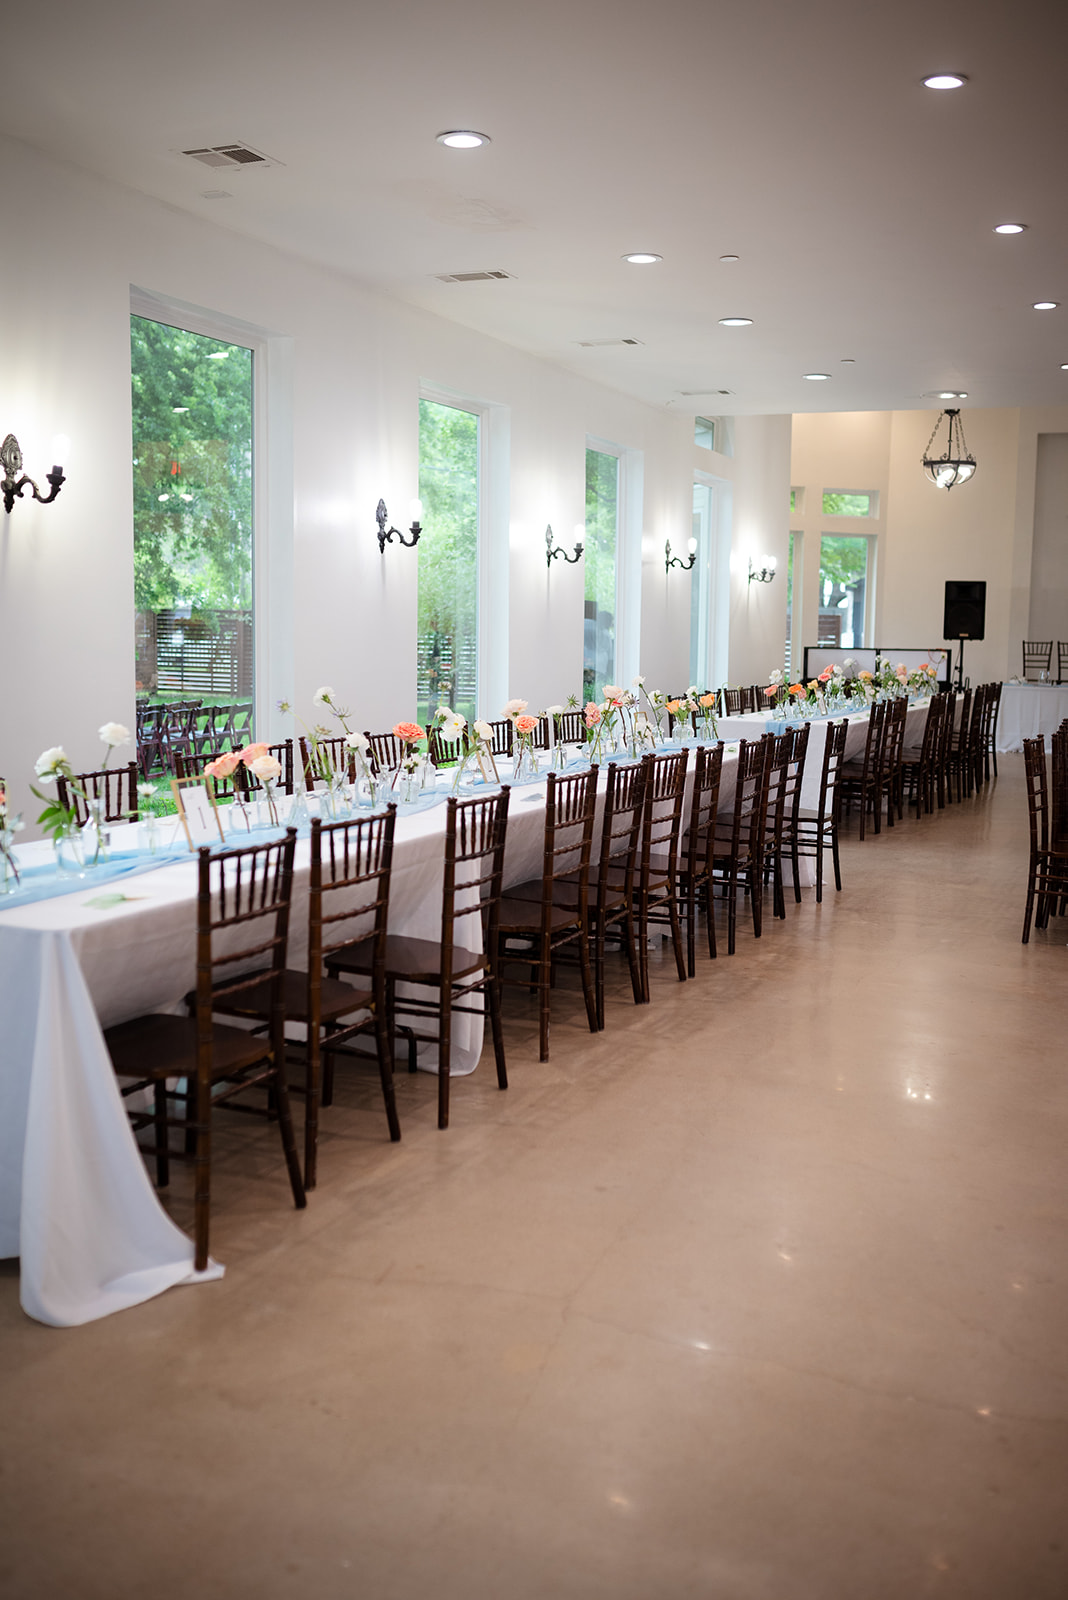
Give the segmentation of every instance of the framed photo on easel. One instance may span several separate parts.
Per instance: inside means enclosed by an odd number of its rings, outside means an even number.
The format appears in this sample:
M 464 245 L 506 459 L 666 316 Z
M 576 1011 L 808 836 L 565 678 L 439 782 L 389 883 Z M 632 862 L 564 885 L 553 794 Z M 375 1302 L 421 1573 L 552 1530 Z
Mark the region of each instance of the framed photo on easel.
M 180 819 L 190 851 L 225 841 L 221 819 L 214 796 L 201 775 L 192 777 L 171 779 L 171 786 Z
M 481 777 L 487 785 L 500 785 L 500 779 L 491 748 L 487 744 L 479 743 L 476 748 L 476 760 Z

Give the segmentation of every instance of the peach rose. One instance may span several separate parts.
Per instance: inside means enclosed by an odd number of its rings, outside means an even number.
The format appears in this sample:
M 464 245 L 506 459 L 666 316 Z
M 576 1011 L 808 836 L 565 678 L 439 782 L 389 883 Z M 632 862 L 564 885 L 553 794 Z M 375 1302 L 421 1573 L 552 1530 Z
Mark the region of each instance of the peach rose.
M 230 778 L 236 770 L 241 758 L 236 752 L 221 755 L 207 764 L 204 770 L 204 775 L 219 780 L 224 780 Z
M 269 753 L 268 744 L 261 742 L 255 742 L 246 746 L 238 753 L 238 757 L 245 765 L 250 767 L 254 761 Z
M 393 727 L 392 732 L 394 736 L 406 744 L 414 744 L 423 738 L 425 732 L 421 726 L 412 722 L 400 722 Z
M 537 730 L 538 726 L 538 718 L 528 714 L 518 715 L 515 721 L 515 728 L 517 732 L 523 735 L 531 734 Z
M 709 709 L 715 706 L 717 696 L 713 693 L 706 693 L 698 697 L 698 702 L 701 707 L 705 709 Z
M 677 716 L 681 707 L 681 701 L 676 699 L 666 701 L 666 709 L 671 716 Z
M 778 693 L 779 689 L 779 684 L 771 684 L 763 690 L 765 697 L 770 699 L 774 699 Z

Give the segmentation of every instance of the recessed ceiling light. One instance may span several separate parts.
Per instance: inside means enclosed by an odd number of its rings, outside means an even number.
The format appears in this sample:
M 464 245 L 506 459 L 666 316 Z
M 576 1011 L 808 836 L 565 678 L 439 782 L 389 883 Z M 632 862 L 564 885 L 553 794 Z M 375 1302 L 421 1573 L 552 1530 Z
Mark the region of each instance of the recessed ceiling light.
M 728 327 L 743 327 L 752 325 L 753 319 L 745 317 L 724 317 L 719 319 L 720 325 Z
M 471 130 L 450 130 L 437 135 L 437 141 L 451 148 L 460 149 L 472 149 L 491 142 L 490 136 Z
M 855 364 L 855 358 L 841 358 L 840 364 Z
M 639 265 L 645 265 L 654 264 L 662 261 L 662 257 L 658 254 L 647 252 L 636 252 L 626 254 L 621 258 L 630 264 Z
M 805 379 L 812 381 L 822 381 L 829 380 L 830 374 L 819 372 L 811 372 L 803 375 Z
M 1068 363 L 1061 363 L 1061 371 L 1068 371 Z
M 1017 222 L 1007 222 L 995 226 L 993 231 L 998 234 L 1005 235 L 1019 234 L 1026 230 L 1027 225 Z
M 925 391 L 923 397 L 926 398 L 932 398 L 945 401 L 950 400 L 960 400 L 969 397 L 966 391 Z
M 719 258 L 722 263 L 731 263 L 738 262 L 741 258 L 736 254 L 724 254 Z
M 1033 303 L 1033 309 L 1041 311 L 1055 309 L 1058 307 L 1059 302 L 1047 301 L 1040 301 Z
M 942 90 L 959 88 L 968 81 L 965 75 L 957 73 L 940 73 L 927 76 L 923 81 L 925 87 Z

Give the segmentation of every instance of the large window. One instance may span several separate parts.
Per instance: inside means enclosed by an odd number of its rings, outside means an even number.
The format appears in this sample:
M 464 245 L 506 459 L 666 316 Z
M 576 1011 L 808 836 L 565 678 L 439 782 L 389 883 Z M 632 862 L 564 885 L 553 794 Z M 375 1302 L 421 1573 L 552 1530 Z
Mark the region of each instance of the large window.
M 586 454 L 585 595 L 583 694 L 585 699 L 598 698 L 605 684 L 614 682 L 616 671 L 617 563 L 619 516 L 620 463 L 617 455 L 589 447 Z
M 425 725 L 440 705 L 449 706 L 471 721 L 477 714 L 478 672 L 478 637 L 479 414 L 451 405 L 420 399 L 419 485 L 423 508 L 424 531 L 418 545 L 418 657 L 417 676 L 418 720 Z
M 788 673 L 792 672 L 793 662 L 794 616 L 794 605 L 795 585 L 799 570 L 799 558 L 801 547 L 802 536 L 799 532 L 791 531 L 789 535 L 789 547 L 786 578 L 786 632 L 784 664 Z
M 871 540 L 865 537 L 844 537 L 823 535 L 820 542 L 820 582 L 818 645 L 855 648 L 866 646 L 865 617 L 870 582 Z
M 878 494 L 874 491 L 838 490 L 823 490 L 822 509 L 825 516 L 861 517 L 865 518 L 878 516 Z
M 204 708 L 233 706 L 234 716 L 225 715 L 226 727 L 247 730 L 251 713 L 253 682 L 252 617 L 253 589 L 253 357 L 251 349 L 134 315 L 131 319 L 136 680 L 139 699 L 153 703 L 199 700 Z

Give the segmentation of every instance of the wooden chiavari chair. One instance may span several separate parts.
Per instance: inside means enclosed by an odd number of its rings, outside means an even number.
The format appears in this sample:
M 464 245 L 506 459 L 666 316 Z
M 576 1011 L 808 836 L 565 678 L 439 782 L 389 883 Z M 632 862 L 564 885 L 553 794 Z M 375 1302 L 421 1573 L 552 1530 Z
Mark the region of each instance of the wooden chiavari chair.
M 799 856 L 815 858 L 816 902 L 822 903 L 824 856 L 825 849 L 831 849 L 836 891 L 842 891 L 840 863 L 839 836 L 843 792 L 840 775 L 844 760 L 848 721 L 843 721 L 829 724 L 824 749 L 818 801 L 815 811 L 801 806 L 798 811 L 796 852 L 794 858 L 794 877 L 795 899 L 800 899 Z
M 169 1128 L 179 1126 L 192 1136 L 194 1159 L 195 1269 L 202 1272 L 208 1266 L 211 1181 L 211 1125 L 218 1108 L 251 1089 L 264 1089 L 272 1097 L 295 1206 L 306 1205 L 286 1082 L 283 991 L 296 831 L 289 829 L 284 840 L 217 853 L 199 850 L 196 916 L 197 987 L 188 998 L 190 1016 L 147 1014 L 105 1030 L 104 1039 L 125 1098 L 145 1089 L 153 1092 L 154 1110 L 130 1113 L 134 1128 L 154 1127 L 157 1185 L 167 1187 L 170 1175 Z M 269 1027 L 266 1035 L 214 1022 L 213 1014 L 242 992 L 264 984 L 269 992 Z M 188 1081 L 187 1116 L 172 1116 L 168 1110 L 167 1081 L 176 1079 Z
M 727 905 L 728 925 L 728 954 L 735 954 L 738 893 L 745 890 L 750 896 L 754 936 L 760 938 L 762 930 L 762 895 L 765 835 L 773 735 L 768 734 L 756 741 L 740 741 L 734 798 L 731 811 L 718 815 L 713 849 L 715 881 L 720 887 Z
M 589 952 L 589 875 L 596 800 L 598 769 L 594 764 L 588 773 L 562 777 L 551 772 L 547 780 L 541 892 L 533 896 L 529 883 L 501 899 L 498 933 L 498 972 L 518 961 L 529 968 L 539 999 L 539 1057 L 543 1061 L 549 1058 L 550 989 L 554 956 L 562 947 L 576 945 L 590 1032 L 598 1032 L 596 998 Z M 557 885 L 568 878 L 575 884 L 574 905 L 558 904 Z
M 1030 675 L 1050 671 L 1053 645 L 1053 641 L 1026 641 L 1022 642 L 1023 666 L 1023 677 L 1026 682 Z

